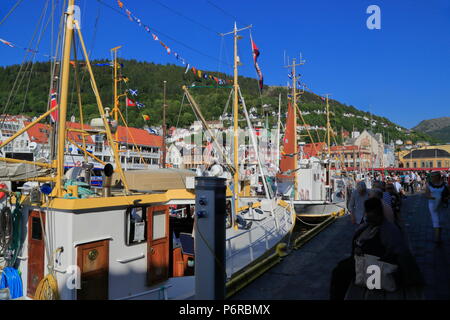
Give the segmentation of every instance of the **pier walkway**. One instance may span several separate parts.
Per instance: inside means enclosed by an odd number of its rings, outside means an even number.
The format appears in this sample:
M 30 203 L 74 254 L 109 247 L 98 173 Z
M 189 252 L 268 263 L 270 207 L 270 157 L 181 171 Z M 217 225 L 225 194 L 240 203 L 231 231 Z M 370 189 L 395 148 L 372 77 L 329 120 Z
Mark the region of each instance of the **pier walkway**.
M 350 216 L 344 216 L 329 226 L 298 250 L 294 251 L 281 262 L 231 298 L 235 300 L 287 299 L 300 300 L 329 300 L 329 287 L 332 270 L 340 260 L 348 256 L 351 250 L 351 241 L 355 227 L 350 222 Z M 418 195 L 410 195 L 404 201 L 402 209 L 402 216 L 408 242 L 426 281 L 425 294 L 426 299 L 450 299 L 450 209 L 446 209 L 445 213 L 442 218 L 442 234 L 443 244 L 437 248 L 433 242 L 433 232 L 426 199 Z

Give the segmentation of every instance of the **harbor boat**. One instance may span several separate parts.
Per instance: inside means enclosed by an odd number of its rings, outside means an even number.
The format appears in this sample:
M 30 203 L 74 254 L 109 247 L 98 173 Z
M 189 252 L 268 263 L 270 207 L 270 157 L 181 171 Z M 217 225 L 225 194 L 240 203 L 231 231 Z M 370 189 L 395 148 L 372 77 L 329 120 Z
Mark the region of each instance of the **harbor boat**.
M 297 79 L 296 67 L 302 65 L 303 61 L 296 63 L 296 59 L 293 59 L 293 64 L 286 67 L 292 68 L 292 91 L 288 104 L 286 128 L 281 149 L 279 169 L 281 170 L 277 176 L 279 192 L 289 199 L 293 204 L 298 218 L 305 220 L 305 222 L 319 222 L 333 215 L 342 214 L 345 210 L 345 195 L 342 178 L 331 171 L 329 166 L 330 160 L 330 127 L 328 97 L 326 98 L 327 112 L 327 134 L 328 142 L 327 146 L 328 154 L 324 156 L 316 152 L 316 156 L 308 157 L 304 157 L 303 147 L 304 143 L 298 141 L 297 132 L 297 117 L 303 118 L 297 103 L 297 98 L 302 92 L 297 91 Z M 316 144 L 312 142 L 312 148 L 316 148 Z
M 62 24 L 62 51 L 58 90 L 59 103 L 1 143 L 0 149 L 6 147 L 18 137 L 57 111 L 54 149 L 46 159 L 29 161 L 5 157 L 0 158 L 3 167 L 1 180 L 30 183 L 28 188 L 0 186 L 0 264 L 1 274 L 9 285 L 1 289 L 0 296 L 7 299 L 119 299 L 186 299 L 194 297 L 195 249 L 193 244 L 195 233 L 195 216 L 194 173 L 188 170 L 168 169 L 134 170 L 125 171 L 120 160 L 120 150 L 111 125 L 113 119 L 103 105 L 81 31 L 74 12 L 75 0 L 69 0 Z M 226 232 L 226 272 L 228 281 L 266 254 L 289 235 L 295 223 L 290 203 L 268 195 L 261 199 L 241 196 L 238 172 L 238 155 L 235 151 L 234 179 L 229 185 L 228 195 L 230 226 Z M 89 183 L 93 167 L 90 161 L 96 157 L 85 149 L 83 156 L 87 159 L 80 168 L 66 169 L 65 154 L 69 145 L 69 127 L 66 122 L 69 91 L 72 43 L 79 41 L 102 123 L 103 134 L 109 145 L 114 165 L 106 163 L 102 170 L 102 187 L 94 187 Z M 235 54 L 235 119 L 238 106 L 237 58 Z M 76 131 L 83 135 L 90 134 L 83 125 Z M 238 31 L 235 25 L 233 33 L 237 47 Z M 244 221 L 245 228 L 237 222 Z

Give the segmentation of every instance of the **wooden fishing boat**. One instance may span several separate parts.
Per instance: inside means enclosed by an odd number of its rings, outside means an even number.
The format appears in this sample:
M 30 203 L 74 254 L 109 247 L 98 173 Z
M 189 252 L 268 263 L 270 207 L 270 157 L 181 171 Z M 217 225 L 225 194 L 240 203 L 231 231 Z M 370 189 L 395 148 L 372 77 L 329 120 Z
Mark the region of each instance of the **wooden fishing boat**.
M 0 265 L 3 270 L 16 270 L 15 288 L 20 287 L 22 292 L 11 292 L 10 298 L 26 297 L 31 299 L 186 299 L 194 296 L 195 250 L 193 244 L 195 217 L 194 175 L 191 171 L 174 169 L 157 169 L 137 171 L 124 171 L 121 164 L 118 144 L 111 127 L 111 120 L 103 106 L 80 28 L 74 13 L 74 0 L 69 0 L 64 22 L 64 36 L 59 89 L 60 102 L 1 144 L 2 149 L 29 128 L 39 123 L 53 112 L 58 111 L 57 132 L 55 139 L 55 158 L 44 159 L 40 162 L 0 158 L 0 162 L 6 166 L 21 166 L 20 173 L 10 180 L 33 182 L 31 189 L 1 190 L 6 196 L 0 203 L 2 210 L 0 220 L 9 222 L 0 226 Z M 226 269 L 228 278 L 243 270 L 280 242 L 291 231 L 295 221 L 290 204 L 276 198 L 268 197 L 262 199 L 242 197 L 239 188 L 238 170 L 234 170 L 234 181 L 230 186 L 229 195 L 231 227 L 226 231 Z M 89 185 L 92 167 L 87 164 L 80 173 L 66 172 L 65 157 L 68 127 L 66 123 L 72 46 L 75 35 L 80 43 L 107 141 L 111 148 L 114 166 L 108 163 L 103 167 L 101 188 Z M 235 91 L 237 95 L 237 59 L 235 55 Z M 238 226 L 237 217 L 246 222 L 246 228 Z M 238 31 L 235 25 L 233 32 L 237 46 Z M 239 159 L 235 152 L 235 169 Z M 79 134 L 89 134 L 81 128 Z M 85 150 L 85 156 L 91 158 L 91 154 Z

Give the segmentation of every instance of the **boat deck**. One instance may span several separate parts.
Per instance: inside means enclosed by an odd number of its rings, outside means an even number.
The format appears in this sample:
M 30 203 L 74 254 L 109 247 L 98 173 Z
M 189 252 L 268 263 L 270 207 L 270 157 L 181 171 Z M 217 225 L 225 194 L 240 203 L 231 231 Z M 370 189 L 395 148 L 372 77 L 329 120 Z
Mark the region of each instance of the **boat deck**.
M 332 271 L 338 262 L 350 254 L 352 237 L 356 226 L 351 225 L 349 215 L 338 219 L 297 251 L 294 251 L 281 262 L 241 291 L 232 297 L 233 300 L 250 299 L 260 300 L 268 299 L 329 300 L 329 287 Z M 441 299 L 450 300 L 450 207 L 442 216 L 442 234 L 443 244 L 437 248 L 432 241 L 433 233 L 430 217 L 428 211 L 426 199 L 417 195 L 410 195 L 404 202 L 402 210 L 403 222 L 407 240 L 426 281 L 425 296 L 427 300 Z

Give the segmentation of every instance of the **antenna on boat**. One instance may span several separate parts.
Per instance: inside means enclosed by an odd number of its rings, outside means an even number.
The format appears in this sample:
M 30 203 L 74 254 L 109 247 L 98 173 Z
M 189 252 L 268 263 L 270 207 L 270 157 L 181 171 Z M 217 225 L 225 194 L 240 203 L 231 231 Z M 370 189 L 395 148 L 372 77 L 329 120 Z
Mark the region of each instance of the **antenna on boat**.
M 234 106 L 233 110 L 234 118 L 234 166 L 235 169 L 234 174 L 234 195 L 235 193 L 234 204 L 235 212 L 238 213 L 239 197 L 239 161 L 238 154 L 239 150 L 238 133 L 239 127 L 238 120 L 239 98 L 238 70 L 238 66 L 241 65 L 240 60 L 238 54 L 238 40 L 242 39 L 242 36 L 238 35 L 238 32 L 248 29 L 252 28 L 252 25 L 239 29 L 238 29 L 235 21 L 233 31 L 223 34 L 219 34 L 222 36 L 233 34 L 234 38 Z M 233 220 L 234 228 L 236 225 Z

